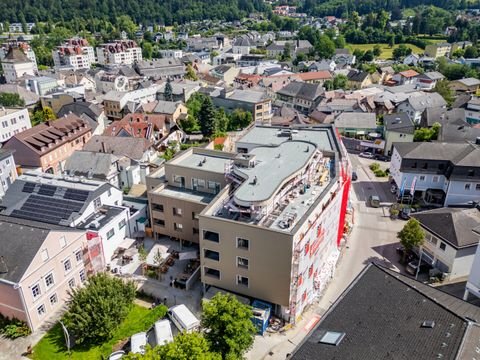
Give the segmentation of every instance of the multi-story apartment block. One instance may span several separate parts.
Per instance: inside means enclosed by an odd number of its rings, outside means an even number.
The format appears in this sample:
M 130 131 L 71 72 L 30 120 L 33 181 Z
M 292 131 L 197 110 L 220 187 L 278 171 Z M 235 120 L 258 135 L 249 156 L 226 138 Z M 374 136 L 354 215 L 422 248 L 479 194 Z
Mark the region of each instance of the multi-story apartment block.
M 293 323 L 302 312 L 322 291 L 332 276 L 338 255 L 338 246 L 343 236 L 345 217 L 350 185 L 348 158 L 332 126 L 285 128 L 256 126 L 236 143 L 237 154 L 200 150 L 189 150 L 166 164 L 147 182 L 154 233 L 167 235 L 194 242 L 199 241 L 202 272 L 201 277 L 205 287 L 212 286 L 272 303 L 275 314 Z
M 0 281 L 0 313 L 5 316 L 17 318 L 26 322 L 32 331 L 37 330 L 56 313 L 58 313 L 68 298 L 68 294 L 71 289 L 83 283 L 86 279 L 88 269 L 84 264 L 89 255 L 86 249 L 86 231 L 47 223 L 0 215 L 0 245 L 2 249 Z
M 91 138 L 91 127 L 86 121 L 73 114 L 68 114 L 62 118 L 51 122 L 46 122 L 12 136 L 5 144 L 3 148 L 14 150 L 14 155 L 17 165 L 27 168 L 37 169 L 43 172 L 60 173 L 63 169 L 64 164 L 67 158 L 76 150 L 81 150 L 86 142 Z
M 24 42 L 21 42 L 15 41 L 13 42 L 5 43 L 1 45 L 0 46 L 0 61 L 1 63 L 8 53 L 8 52 L 12 46 L 15 46 L 22 50 L 28 59 L 33 63 L 33 67 L 35 72 L 38 70 L 36 57 L 34 52 L 28 43 Z
M 325 92 L 321 84 L 313 84 L 294 81 L 279 90 L 276 94 L 278 103 L 305 113 L 307 113 L 318 105 L 320 101 L 321 95 Z
M 24 51 L 17 47 L 13 46 L 8 50 L 5 56 L 1 61 L 2 66 L 5 79 L 7 83 L 14 83 L 22 77 L 27 75 L 34 76 L 36 71 L 36 63 L 32 62 L 25 54 Z
M 0 110 L 0 142 L 5 142 L 13 136 L 18 134 L 21 132 L 31 128 L 31 124 L 29 114 L 27 109 L 10 108 L 6 108 L 2 107 Z
M 269 124 L 273 115 L 271 98 L 263 91 L 245 90 L 236 89 L 228 92 L 223 88 L 219 95 L 211 98 L 214 104 L 228 111 L 232 111 L 238 108 L 241 108 L 252 113 L 253 120 L 258 124 Z
M 95 63 L 95 55 L 93 47 L 89 45 L 86 39 L 76 38 L 70 39 L 64 44 L 52 50 L 53 59 L 55 68 L 70 68 L 75 70 L 82 69 L 90 69 L 91 64 Z
M 453 205 L 465 205 L 480 201 L 480 139 L 475 143 L 444 143 L 440 142 L 434 143 L 425 142 L 415 143 L 394 143 L 390 171 L 391 176 L 399 188 L 404 188 L 406 193 L 414 192 L 414 197 L 428 203 L 446 206 Z
M 13 151 L 4 149 L 0 149 L 0 198 L 2 198 L 9 187 L 17 177 L 16 167 L 13 155 Z
M 135 41 L 131 40 L 118 40 L 111 43 L 107 43 L 99 45 L 96 49 L 98 63 L 104 65 L 130 65 L 137 61 L 141 61 L 143 59 L 142 54 L 142 49 L 137 45 Z
M 425 49 L 425 56 L 427 56 L 435 59 L 439 57 L 448 57 L 450 54 L 452 49 L 452 45 L 449 43 L 439 43 L 435 44 L 427 45 Z

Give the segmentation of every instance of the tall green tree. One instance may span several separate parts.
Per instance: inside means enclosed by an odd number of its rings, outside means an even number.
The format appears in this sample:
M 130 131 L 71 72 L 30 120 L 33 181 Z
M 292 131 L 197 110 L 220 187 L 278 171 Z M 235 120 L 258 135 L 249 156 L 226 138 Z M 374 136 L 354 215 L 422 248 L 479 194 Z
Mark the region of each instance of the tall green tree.
M 4 92 L 6 93 L 0 93 L 0 105 L 7 107 L 21 107 L 25 106 L 25 101 L 16 93 L 8 93 Z
M 452 105 L 455 99 L 455 95 L 453 91 L 450 87 L 449 85 L 449 81 L 445 79 L 441 79 L 443 80 L 438 81 L 435 86 L 433 90 L 439 94 L 444 98 L 448 105 L 448 107 Z
M 328 59 L 332 57 L 335 53 L 335 44 L 332 40 L 331 38 L 326 35 L 321 35 L 319 41 L 319 42 L 315 48 L 315 51 L 318 56 L 322 59 Z
M 231 113 L 230 113 L 229 117 L 228 130 L 231 131 L 237 131 L 243 129 L 247 127 L 251 124 L 253 120 L 253 116 L 251 112 L 243 110 L 244 109 L 237 108 Z
M 130 353 L 122 358 L 126 360 L 208 360 L 220 360 L 222 359 L 221 355 L 211 351 L 208 343 L 201 333 L 193 332 L 195 333 L 181 333 L 175 337 L 173 342 L 167 344 L 162 346 L 157 346 L 154 348 L 147 346 L 144 354 L 136 354 Z
M 200 110 L 198 114 L 198 118 L 202 134 L 207 137 L 211 136 L 215 129 L 215 118 L 216 112 L 213 105 L 211 98 L 207 96 L 204 96 L 202 104 Z
M 143 58 L 148 59 L 152 59 L 153 55 L 153 51 L 154 51 L 152 43 L 151 43 L 147 41 L 143 41 L 141 45 L 142 50 L 142 54 Z
M 198 79 L 198 77 L 195 72 L 193 68 L 190 64 L 188 64 L 186 70 L 185 79 L 193 81 L 197 81 Z
M 135 297 L 136 288 L 134 282 L 125 282 L 121 279 L 112 277 L 104 273 L 99 273 L 89 278 L 86 285 L 83 287 L 73 289 L 67 304 L 68 309 L 63 318 L 65 324 L 70 333 L 75 339 L 76 344 L 89 343 L 93 344 L 98 343 L 110 338 L 113 332 L 127 315 Z
M 402 230 L 397 233 L 397 237 L 399 238 L 401 245 L 405 248 L 403 262 L 405 262 L 405 258 L 407 251 L 411 251 L 413 248 L 422 246 L 425 238 L 425 234 L 418 220 L 414 218 L 410 218 L 404 226 Z
M 170 80 L 171 79 L 167 79 L 167 80 L 164 91 L 164 99 L 167 101 L 173 101 L 173 91 L 172 86 Z
M 55 114 L 51 108 L 47 106 L 44 107 L 34 111 L 32 116 L 31 117 L 31 122 L 33 126 L 37 125 L 43 122 L 54 120 L 56 119 L 56 115 Z
M 223 359 L 241 359 L 246 351 L 253 345 L 254 337 L 256 329 L 251 320 L 253 314 L 252 309 L 248 306 L 239 302 L 236 297 L 230 294 L 225 294 L 217 293 L 211 300 L 203 304 L 202 325 L 207 330 L 205 336 L 209 343 L 211 350 L 221 354 Z

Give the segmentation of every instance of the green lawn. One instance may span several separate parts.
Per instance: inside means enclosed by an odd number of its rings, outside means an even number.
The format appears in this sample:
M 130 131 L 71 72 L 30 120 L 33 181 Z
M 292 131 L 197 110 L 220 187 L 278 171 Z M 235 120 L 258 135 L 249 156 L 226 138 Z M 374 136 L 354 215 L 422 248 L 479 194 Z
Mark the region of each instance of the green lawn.
M 125 320 L 120 325 L 114 333 L 113 337 L 107 342 L 103 344 L 90 347 L 77 347 L 72 350 L 71 360 L 82 359 L 94 360 L 101 359 L 103 355 L 106 358 L 112 351 L 114 345 L 136 333 L 148 330 L 157 320 L 165 316 L 167 308 L 159 306 L 152 310 L 134 304 L 130 312 Z M 32 358 L 40 360 L 52 360 L 69 359 L 66 349 L 63 333 L 59 324 L 56 324 L 41 340 L 34 348 Z
M 392 48 L 390 48 L 388 44 L 381 43 L 377 45 L 381 45 L 382 52 L 380 56 L 378 57 L 381 59 L 388 59 L 393 57 L 393 50 L 394 48 L 399 46 L 398 44 L 396 45 Z M 372 50 L 376 44 L 348 44 L 347 46 L 352 52 L 356 49 L 359 49 L 363 51 Z M 413 52 L 417 54 L 425 52 L 424 51 L 424 50 L 414 45 L 410 44 L 405 44 L 407 47 L 411 48 Z

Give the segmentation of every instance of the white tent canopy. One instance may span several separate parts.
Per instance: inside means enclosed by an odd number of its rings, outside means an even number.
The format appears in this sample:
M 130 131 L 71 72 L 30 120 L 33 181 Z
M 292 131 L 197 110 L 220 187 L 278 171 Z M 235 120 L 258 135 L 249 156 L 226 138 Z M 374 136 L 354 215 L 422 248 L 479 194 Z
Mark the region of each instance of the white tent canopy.
M 118 249 L 125 249 L 125 250 L 129 248 L 134 244 L 136 240 L 134 239 L 128 238 L 126 238 L 119 244 Z

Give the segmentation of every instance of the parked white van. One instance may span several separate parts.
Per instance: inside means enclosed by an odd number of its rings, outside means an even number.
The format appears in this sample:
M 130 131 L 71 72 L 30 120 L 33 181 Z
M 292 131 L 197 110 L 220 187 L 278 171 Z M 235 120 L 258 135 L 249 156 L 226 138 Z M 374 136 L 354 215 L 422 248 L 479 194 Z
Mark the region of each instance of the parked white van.
M 198 330 L 200 326 L 200 320 L 196 318 L 194 314 L 183 304 L 177 305 L 170 308 L 168 312 L 169 317 L 171 320 L 180 331 L 192 332 Z
M 140 332 L 142 333 L 138 333 L 131 336 L 131 352 L 135 354 L 137 353 L 144 354 L 145 351 L 145 347 L 147 343 L 147 336 L 146 332 Z
M 154 323 L 154 332 L 156 341 L 156 345 L 162 346 L 171 342 L 173 342 L 173 337 L 170 322 L 168 319 L 163 319 L 165 320 L 160 320 Z

